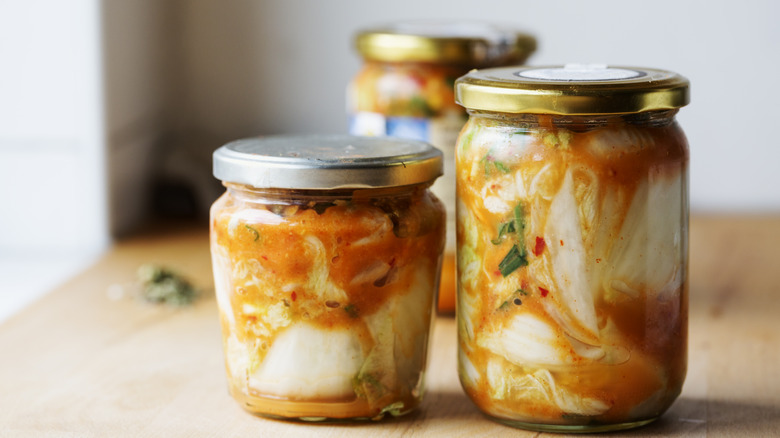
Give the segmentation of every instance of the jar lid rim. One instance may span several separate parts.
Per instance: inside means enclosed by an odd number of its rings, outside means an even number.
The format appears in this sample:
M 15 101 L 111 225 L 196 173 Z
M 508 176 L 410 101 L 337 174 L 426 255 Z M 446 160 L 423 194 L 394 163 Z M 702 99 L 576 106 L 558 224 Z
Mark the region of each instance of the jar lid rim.
M 355 38 L 355 48 L 365 59 L 383 62 L 424 62 L 478 66 L 495 66 L 523 63 L 536 49 L 536 39 L 531 35 L 509 27 L 480 22 L 456 21 L 406 21 L 379 26 L 359 31 Z
M 512 67 L 473 70 L 456 81 L 455 86 L 456 102 L 468 109 L 512 113 L 556 114 L 561 115 L 609 114 L 628 114 L 650 111 L 676 109 L 687 105 L 690 99 L 688 79 L 676 73 L 664 70 L 640 67 L 609 66 L 598 64 L 569 64 L 564 66 Z
M 385 137 L 363 137 L 344 135 L 281 135 L 240 139 L 226 144 L 213 153 L 213 175 L 224 182 L 244 184 L 257 188 L 322 189 L 395 187 L 431 182 L 443 174 L 442 152 L 425 142 Z

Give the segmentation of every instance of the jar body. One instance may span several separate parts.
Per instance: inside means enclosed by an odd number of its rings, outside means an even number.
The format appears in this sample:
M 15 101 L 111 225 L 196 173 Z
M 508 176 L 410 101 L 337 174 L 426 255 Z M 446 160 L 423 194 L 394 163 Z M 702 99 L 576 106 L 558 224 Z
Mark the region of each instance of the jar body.
M 483 412 L 513 426 L 545 431 L 586 432 L 636 427 L 659 417 L 681 392 L 687 365 L 688 150 L 686 140 L 674 117 L 676 110 L 623 116 L 560 116 L 474 112 L 459 137 L 457 149 L 458 332 L 460 381 L 466 392 Z
M 470 67 L 416 62 L 388 62 L 366 61 L 348 87 L 348 112 L 350 116 L 349 132 L 353 135 L 376 136 L 389 136 L 426 141 L 440 149 L 444 156 L 444 175 L 433 184 L 432 191 L 444 204 L 447 211 L 447 237 L 439 297 L 439 311 L 454 312 L 455 298 L 455 166 L 454 147 L 459 133 L 467 119 L 467 112 L 454 102 L 453 85 L 455 80 L 468 71 Z
M 400 415 L 413 410 L 421 401 L 432 311 L 443 242 L 443 210 L 439 201 L 422 185 L 400 189 L 380 189 L 345 191 L 322 191 L 258 190 L 227 184 L 228 190 L 211 208 L 211 242 L 216 292 L 221 320 L 229 388 L 234 398 L 248 411 L 265 416 L 313 421 L 382 418 L 385 414 Z

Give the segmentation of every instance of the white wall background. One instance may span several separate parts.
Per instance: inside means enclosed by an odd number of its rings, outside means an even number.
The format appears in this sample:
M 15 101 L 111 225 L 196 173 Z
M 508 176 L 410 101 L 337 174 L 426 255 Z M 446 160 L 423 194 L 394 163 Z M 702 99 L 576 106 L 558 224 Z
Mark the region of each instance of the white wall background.
M 666 68 L 687 76 L 692 81 L 692 104 L 680 111 L 679 119 L 691 143 L 691 204 L 695 211 L 780 211 L 780 141 L 772 128 L 779 116 L 780 86 L 775 85 L 780 65 L 780 2 L 769 0 L 744 0 L 739 2 L 720 0 L 657 0 L 649 2 L 607 0 L 509 1 L 482 0 L 469 2 L 404 0 L 385 1 L 345 0 L 231 1 L 181 0 L 176 6 L 181 18 L 184 54 L 181 59 L 186 92 L 180 113 L 183 129 L 196 129 L 221 140 L 258 133 L 343 132 L 347 124 L 344 114 L 344 87 L 361 63 L 350 42 L 357 28 L 402 19 L 469 19 L 514 24 L 538 36 L 539 50 L 528 62 L 536 65 L 572 62 L 596 62 Z
M 169 98 L 169 42 L 164 35 L 171 3 L 154 0 L 114 1 L 89 0 L 0 0 L 0 321 L 88 264 L 108 246 L 112 237 L 132 229 L 143 217 L 148 196 L 146 188 L 153 166 L 154 149 L 166 127 Z
M 58 2 L 30 0 L 26 1 L 0 1 L 0 319 L 88 262 L 109 240 L 106 206 L 102 98 L 99 9 L 97 1 Z
M 81 1 L 70 4 L 38 1 L 16 2 L 0 1 L 0 213 L 0 246 L 4 251 L 27 252 L 43 250 L 65 251 L 77 248 L 101 246 L 108 240 L 105 211 L 102 95 L 100 69 L 99 10 L 96 2 Z M 92 212 L 82 216 L 73 212 Z

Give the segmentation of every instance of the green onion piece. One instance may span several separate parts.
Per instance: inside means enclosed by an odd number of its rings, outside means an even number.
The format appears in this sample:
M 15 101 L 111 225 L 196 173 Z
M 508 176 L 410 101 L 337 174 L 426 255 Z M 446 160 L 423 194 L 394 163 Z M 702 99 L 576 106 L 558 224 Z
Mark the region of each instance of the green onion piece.
M 508 221 L 500 224 L 498 230 L 498 234 L 496 238 L 490 241 L 495 245 L 499 245 L 502 241 L 504 236 L 511 233 L 514 233 L 514 221 Z
M 254 237 L 253 241 L 257 241 L 258 240 L 260 236 L 258 231 L 251 226 L 246 224 L 243 226 L 250 232 L 254 235 Z
M 488 152 L 481 158 L 479 162 L 483 165 L 484 173 L 484 174 L 486 178 L 488 177 L 490 173 L 488 157 L 489 156 L 489 152 Z
M 498 161 L 494 161 L 494 164 L 497 169 L 504 173 L 509 173 L 510 171 L 511 170 L 502 163 Z
M 502 260 L 499 265 L 499 270 L 503 277 L 506 277 L 519 268 L 528 264 L 524 253 L 519 249 L 517 245 L 514 245 L 507 255 Z
M 522 203 L 518 203 L 514 209 L 514 231 L 519 234 L 519 240 L 522 241 L 522 235 L 525 227 L 524 214 L 524 209 Z

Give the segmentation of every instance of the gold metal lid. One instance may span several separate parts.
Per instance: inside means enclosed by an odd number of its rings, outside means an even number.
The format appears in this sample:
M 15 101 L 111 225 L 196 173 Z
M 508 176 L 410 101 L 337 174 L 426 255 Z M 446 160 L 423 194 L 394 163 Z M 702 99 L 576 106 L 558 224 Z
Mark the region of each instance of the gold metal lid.
M 413 21 L 394 24 L 365 30 L 358 33 L 355 39 L 356 49 L 365 59 L 383 62 L 425 62 L 464 65 L 472 67 L 488 67 L 523 63 L 536 48 L 536 41 L 533 36 L 510 29 L 482 23 L 452 22 L 421 22 Z
M 563 115 L 608 114 L 626 114 L 679 108 L 689 103 L 689 80 L 673 72 L 648 68 L 622 67 L 588 64 L 571 64 L 564 66 L 538 67 L 514 67 L 474 70 L 455 81 L 456 102 L 468 109 L 509 113 L 553 114 Z

